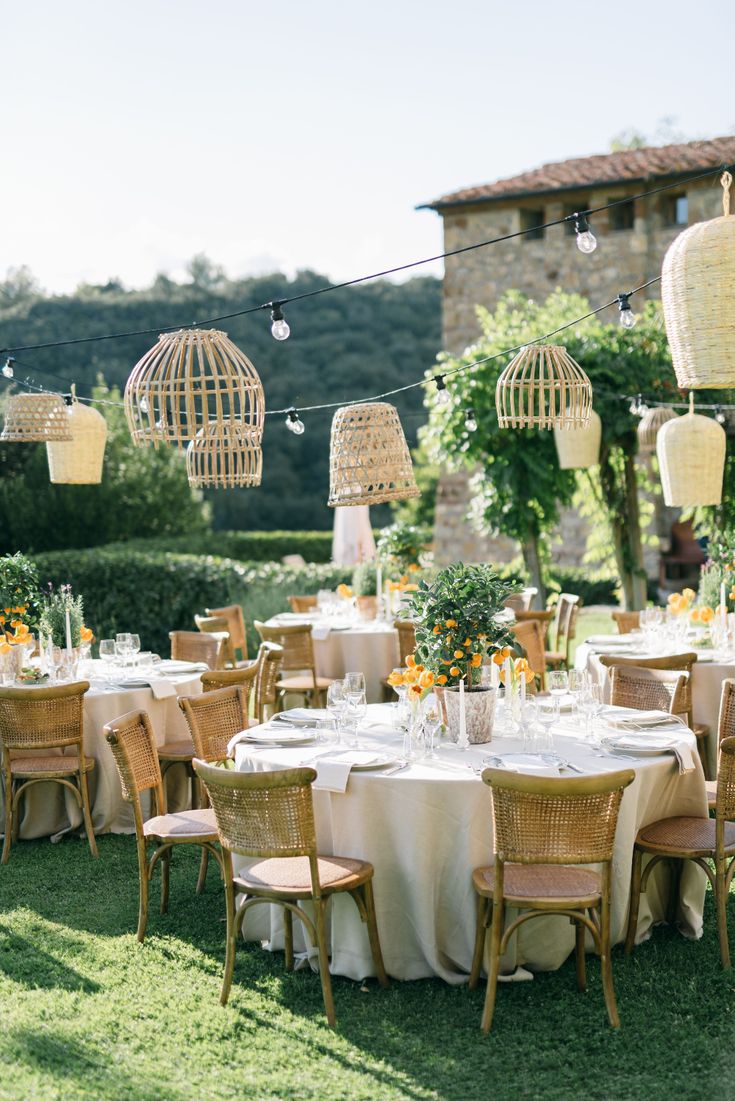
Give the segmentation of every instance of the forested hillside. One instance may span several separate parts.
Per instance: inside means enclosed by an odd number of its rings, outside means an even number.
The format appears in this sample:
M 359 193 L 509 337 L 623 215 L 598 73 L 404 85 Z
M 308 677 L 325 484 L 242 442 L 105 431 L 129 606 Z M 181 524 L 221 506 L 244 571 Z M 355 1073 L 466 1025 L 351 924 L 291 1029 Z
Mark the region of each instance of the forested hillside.
M 264 382 L 267 407 L 303 406 L 352 398 L 398 387 L 422 375 L 440 348 L 440 282 L 432 278 L 417 278 L 399 285 L 384 281 L 337 291 L 286 307 L 292 336 L 283 343 L 271 337 L 269 315 L 265 312 L 230 320 L 220 325 L 251 359 Z M 289 282 L 280 274 L 231 282 L 202 257 L 191 264 L 191 282 L 179 284 L 161 276 L 146 290 L 127 291 L 114 281 L 102 286 L 83 286 L 72 296 L 45 297 L 21 279 L 0 284 L 0 346 L 7 347 L 179 323 L 186 325 L 248 306 L 308 291 L 327 283 L 326 277 L 305 271 Z M 306 431 L 300 438 L 287 431 L 281 417 L 266 418 L 263 486 L 254 490 L 213 491 L 210 496 L 216 528 L 330 528 L 333 514 L 326 508 L 331 411 L 303 415 Z M 63 380 L 76 381 L 78 393 L 87 395 L 98 376 L 122 388 L 131 368 L 157 338 L 143 336 L 17 354 L 16 377 L 29 377 L 39 384 L 64 390 Z M 399 408 L 410 444 L 422 419 L 422 388 L 390 398 Z M 14 470 L 24 460 L 16 451 L 13 457 Z M 10 445 L 29 453 L 31 445 Z

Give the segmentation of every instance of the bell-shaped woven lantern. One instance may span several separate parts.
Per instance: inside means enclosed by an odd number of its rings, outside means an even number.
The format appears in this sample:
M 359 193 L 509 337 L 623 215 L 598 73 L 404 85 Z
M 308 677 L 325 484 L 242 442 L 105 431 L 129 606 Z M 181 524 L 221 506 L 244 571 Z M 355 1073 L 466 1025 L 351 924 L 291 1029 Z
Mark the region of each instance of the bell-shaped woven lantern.
M 139 446 L 163 443 L 182 445 L 196 439 L 198 432 L 205 425 L 226 423 L 252 429 L 252 440 L 261 441 L 265 408 L 263 387 L 255 368 L 241 350 L 222 332 L 211 330 L 181 330 L 160 335 L 158 343 L 134 366 L 126 384 L 124 399 L 127 420 L 134 443 Z
M 599 461 L 602 427 L 601 419 L 595 411 L 591 409 L 589 423 L 583 428 L 562 429 L 554 427 L 554 436 L 560 469 L 583 469 L 596 465 Z
M 107 434 L 107 424 L 101 413 L 93 408 L 75 400 L 65 409 L 71 437 L 69 442 L 47 442 L 47 456 L 51 483 L 58 484 L 99 484 L 102 479 L 102 473 Z
M 583 428 L 589 422 L 592 404 L 592 386 L 585 372 L 567 353 L 564 347 L 545 345 L 529 345 L 520 350 L 498 378 L 496 389 L 496 410 L 500 427 Z
M 661 290 L 667 335 L 679 388 L 735 388 L 735 228 L 735 217 L 730 212 L 730 173 L 724 173 L 722 179 L 723 189 L 723 216 L 691 226 L 677 237 L 666 252 L 662 267 Z
M 213 421 L 201 429 L 187 447 L 186 460 L 188 480 L 191 486 L 210 488 L 252 487 L 260 485 L 262 474 L 262 429 L 254 426 L 237 423 Z
M 56 394 L 39 393 L 41 394 L 25 394 L 9 397 L 5 411 L 5 421 L 0 439 L 4 442 L 27 442 L 68 441 L 72 439 L 64 399 Z
M 417 497 L 420 493 L 415 481 L 411 458 L 397 410 L 392 404 L 375 402 L 356 404 L 338 409 L 332 421 L 330 451 L 330 493 L 328 503 L 329 507 L 372 504 Z
M 715 505 L 721 502 L 726 450 L 726 432 L 714 419 L 693 412 L 693 395 L 690 399 L 690 410 L 687 414 L 668 421 L 659 429 L 657 440 L 657 453 L 665 505 L 681 507 Z
M 657 437 L 660 428 L 669 421 L 676 418 L 677 414 L 669 406 L 650 407 L 641 419 L 637 429 L 639 452 L 645 454 L 655 453 Z

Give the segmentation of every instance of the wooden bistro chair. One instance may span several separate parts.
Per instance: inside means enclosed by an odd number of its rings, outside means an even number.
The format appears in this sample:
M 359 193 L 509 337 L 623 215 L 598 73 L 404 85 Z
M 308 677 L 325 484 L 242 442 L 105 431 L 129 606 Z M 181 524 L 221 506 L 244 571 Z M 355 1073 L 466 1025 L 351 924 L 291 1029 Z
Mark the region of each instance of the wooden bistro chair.
M 514 624 L 511 630 L 517 641 L 523 650 L 531 668 L 538 678 L 540 691 L 546 692 L 546 666 L 543 628 L 538 620 L 531 619 L 527 621 Z
M 284 699 L 287 694 L 303 695 L 306 706 L 322 706 L 326 690 L 332 682 L 332 678 L 318 677 L 316 671 L 311 624 L 296 624 L 269 626 L 257 620 L 253 623 L 263 642 L 274 642 L 282 647 L 282 670 L 285 675 L 277 681 L 277 708 L 282 711 Z
M 541 610 L 532 609 L 527 611 L 515 611 L 515 617 L 516 623 L 521 623 L 531 621 L 537 621 L 541 628 L 545 646 L 547 637 L 551 624 L 555 617 L 555 609 Z
M 171 644 L 171 658 L 175 660 L 186 661 L 206 664 L 209 669 L 218 669 L 224 667 L 224 659 L 222 641 L 210 633 L 195 631 L 187 631 L 179 630 L 168 633 Z
M 318 855 L 311 786 L 317 775 L 313 768 L 299 768 L 267 772 L 245 773 L 213 767 L 197 759 L 193 764 L 208 793 L 215 812 L 222 850 L 227 917 L 226 958 L 220 1001 L 223 1006 L 228 1000 L 235 962 L 236 939 L 248 910 L 261 903 L 280 905 L 284 910 L 285 968 L 293 971 L 293 917 L 300 919 L 312 944 L 318 949 L 320 977 L 328 1024 L 334 1028 L 336 1023 L 329 970 L 326 929 L 326 906 L 334 893 L 348 892 L 356 903 L 361 919 L 366 925 L 376 973 L 381 986 L 388 987 L 377 927 L 372 889 L 373 865 L 361 860 Z M 250 858 L 254 862 L 237 876 L 233 874 L 232 853 Z M 298 904 L 308 899 L 314 906 L 313 920 Z M 240 896 L 242 903 L 236 910 L 236 897 Z
M 729 678 L 722 681 L 718 725 L 718 761 L 719 759 L 719 747 L 725 738 L 735 736 L 735 680 Z M 707 791 L 708 805 L 710 812 L 716 808 L 717 780 L 705 780 L 705 787 Z
M 642 710 L 659 710 L 668 712 L 674 715 L 680 715 L 685 696 L 686 675 L 675 671 L 658 670 L 632 666 L 614 666 L 611 673 L 611 684 L 610 699 L 611 705 Z
M 546 652 L 546 664 L 554 669 L 564 668 L 568 670 L 570 659 L 570 645 L 576 633 L 576 621 L 580 603 L 579 596 L 565 593 L 561 593 L 558 598 L 554 620 L 551 630 L 551 649 Z
M 677 702 L 677 709 L 674 713 L 681 715 L 685 720 L 697 739 L 697 748 L 707 777 L 707 766 L 706 741 L 709 735 L 709 729 L 705 724 L 693 723 L 693 701 L 691 683 L 692 669 L 697 660 L 697 653 L 689 652 L 676 655 L 648 658 L 621 657 L 616 655 L 602 655 L 599 660 L 602 665 L 611 670 L 616 667 L 632 666 L 654 670 L 682 672 L 685 676 L 682 698 Z M 632 703 L 625 706 L 639 706 Z
M 415 625 L 413 621 L 405 619 L 395 619 L 393 625 L 398 634 L 399 662 L 402 668 L 406 666 L 406 660 L 408 656 L 414 654 L 416 646 L 416 638 Z
M 640 895 L 645 890 L 651 870 L 664 859 L 673 862 L 679 872 L 684 860 L 691 860 L 705 871 L 715 896 L 720 953 L 723 968 L 729 969 L 731 965 L 727 921 L 727 901 L 735 867 L 735 781 L 735 737 L 725 737 L 720 745 L 717 781 L 715 817 L 672 817 L 653 822 L 640 830 L 635 841 L 631 882 L 631 897 L 625 951 L 629 954 L 633 949 L 637 926 Z M 672 876 L 670 913 L 673 918 L 678 890 L 679 873 Z M 642 864 L 644 854 L 651 857 L 643 871 Z
M 614 611 L 611 613 L 619 634 L 628 634 L 640 627 L 640 612 L 636 611 Z
M 275 711 L 277 707 L 277 686 L 280 680 L 283 661 L 283 647 L 276 643 L 268 641 L 261 643 L 258 654 L 258 674 L 256 682 L 254 704 L 254 716 L 257 723 L 262 723 L 266 720 L 267 714 Z
M 486 769 L 481 778 L 492 790 L 495 864 L 475 869 L 472 877 L 477 897 L 477 928 L 469 986 L 474 989 L 478 982 L 488 929 L 490 925 L 490 956 L 482 1028 L 486 1033 L 492 1025 L 500 961 L 516 928 L 531 918 L 557 913 L 576 924 L 576 970 L 578 990 L 585 990 L 585 933 L 589 932 L 600 956 L 604 996 L 610 1024 L 619 1027 L 612 974 L 610 916 L 611 869 L 618 812 L 624 789 L 634 780 L 635 772 L 624 770 L 595 776 L 564 779 L 510 773 L 504 770 Z M 507 907 L 522 911 L 504 930 Z M 579 866 L 600 863 L 600 872 Z
M 196 614 L 194 618 L 198 631 L 204 633 L 209 634 L 219 642 L 220 646 L 218 661 L 218 667 L 227 668 L 236 668 L 238 664 L 228 629 L 227 620 L 221 616 L 200 615 Z
M 146 711 L 132 711 L 104 726 L 105 734 L 118 770 L 124 800 L 132 804 L 135 824 L 140 890 L 137 938 L 140 943 L 144 940 L 147 925 L 150 883 L 157 863 L 161 862 L 161 914 L 168 912 L 170 865 L 173 847 L 192 843 L 201 846 L 203 857 L 212 854 L 221 867 L 221 856 L 217 847 L 218 838 L 214 814 L 210 808 L 166 814 L 166 798 L 152 726 Z M 145 791 L 152 792 L 154 816 L 144 822 L 140 794 Z M 205 884 L 201 870 L 196 892 L 200 894 Z M 148 857 L 148 846 L 152 841 L 157 847 Z
M 317 608 L 318 599 L 316 595 L 292 595 L 287 598 L 293 614 L 303 614 L 315 611 Z
M 248 660 L 247 636 L 243 610 L 239 604 L 214 608 L 206 608 L 207 616 L 223 618 L 227 623 L 227 629 L 237 666 Z
M 87 775 L 95 766 L 94 758 L 84 755 L 84 696 L 90 686 L 87 681 L 45 688 L 0 687 L 0 735 L 5 808 L 5 829 L 2 856 L 3 865 L 9 861 L 11 842 L 17 841 L 20 823 L 20 801 L 24 793 L 35 784 L 50 782 L 61 784 L 72 792 L 82 811 L 85 830 L 92 855 L 97 858 L 98 853 L 91 817 Z

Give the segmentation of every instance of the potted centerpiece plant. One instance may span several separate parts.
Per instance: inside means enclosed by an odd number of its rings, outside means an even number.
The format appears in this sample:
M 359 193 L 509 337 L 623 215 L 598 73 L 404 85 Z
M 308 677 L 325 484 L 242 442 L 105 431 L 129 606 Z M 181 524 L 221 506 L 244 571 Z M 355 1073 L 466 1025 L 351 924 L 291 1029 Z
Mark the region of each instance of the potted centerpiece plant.
M 0 661 L 5 669 L 10 669 L 15 677 L 20 673 L 25 659 L 26 652 L 30 652 L 34 644 L 33 630 L 38 626 L 39 604 L 39 580 L 35 565 L 24 555 L 18 553 L 0 557 Z
M 467 735 L 470 743 L 487 742 L 491 739 L 496 690 L 482 681 L 483 660 L 514 646 L 503 602 L 515 591 L 516 586 L 503 580 L 489 565 L 468 565 L 457 563 L 441 569 L 430 584 L 420 580 L 406 611 L 415 622 L 416 638 L 415 662 L 434 675 L 435 690 L 442 692 L 450 736 L 457 740 L 460 722 L 460 686 L 461 682 Z
M 66 649 L 70 640 L 72 649 L 77 655 L 81 645 L 92 641 L 93 633 L 84 624 L 83 596 L 73 594 L 71 585 L 62 585 L 56 590 L 50 583 L 44 597 L 39 627 L 39 635 L 46 645 L 50 645 L 57 649 Z

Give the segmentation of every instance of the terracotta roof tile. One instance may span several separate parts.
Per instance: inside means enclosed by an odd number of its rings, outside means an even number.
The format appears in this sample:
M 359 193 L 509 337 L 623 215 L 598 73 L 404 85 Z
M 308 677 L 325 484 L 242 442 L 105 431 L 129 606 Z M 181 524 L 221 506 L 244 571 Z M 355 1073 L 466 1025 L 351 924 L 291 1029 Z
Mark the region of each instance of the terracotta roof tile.
M 536 193 L 543 193 L 643 180 L 680 174 L 693 175 L 700 171 L 735 162 L 735 136 L 726 136 L 709 140 L 621 151 L 609 154 L 575 158 L 547 164 L 519 175 L 482 185 L 462 189 L 423 205 L 423 208 L 438 209 L 447 206 L 488 201 Z

